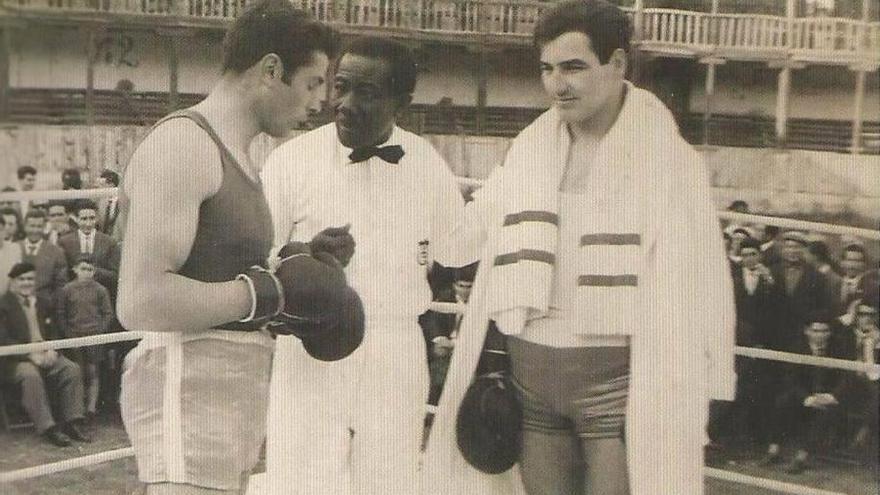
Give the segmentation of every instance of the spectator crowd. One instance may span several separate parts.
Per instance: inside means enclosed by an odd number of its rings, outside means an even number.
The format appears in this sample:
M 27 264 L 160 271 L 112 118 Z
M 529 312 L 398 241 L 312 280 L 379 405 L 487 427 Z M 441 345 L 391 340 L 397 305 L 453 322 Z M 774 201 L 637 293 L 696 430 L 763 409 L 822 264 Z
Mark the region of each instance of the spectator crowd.
M 121 245 L 111 236 L 116 214 L 116 198 L 106 198 L 96 202 L 89 199 L 46 201 L 6 201 L 0 207 L 0 345 L 24 344 L 65 338 L 82 337 L 122 330 L 113 315 Z M 38 432 L 54 445 L 67 447 L 73 441 L 88 442 L 90 427 L 99 411 L 116 409 L 122 355 L 127 345 L 113 345 L 42 351 L 0 358 L 0 405 L 19 404 Z M 19 191 L 34 191 L 37 173 L 33 167 L 23 166 L 17 172 Z M 62 174 L 62 189 L 81 189 L 83 185 L 79 171 L 71 168 Z M 115 187 L 119 181 L 114 171 L 104 171 L 96 182 L 96 187 Z
M 815 233 L 781 229 L 771 226 L 731 224 L 724 229 L 734 287 L 737 316 L 736 344 L 741 346 L 870 363 L 878 363 L 878 270 L 862 241 L 844 236 L 831 249 L 829 240 Z M 713 440 L 721 444 L 740 441 L 766 449 L 760 463 L 769 466 L 779 464 L 789 473 L 796 474 L 808 468 L 812 457 L 837 452 L 857 454 L 871 466 L 877 466 L 878 412 L 878 374 L 786 363 L 738 356 L 736 361 L 738 384 L 735 402 L 715 404 L 710 430 Z M 733 212 L 748 213 L 748 206 L 739 200 L 730 206 Z

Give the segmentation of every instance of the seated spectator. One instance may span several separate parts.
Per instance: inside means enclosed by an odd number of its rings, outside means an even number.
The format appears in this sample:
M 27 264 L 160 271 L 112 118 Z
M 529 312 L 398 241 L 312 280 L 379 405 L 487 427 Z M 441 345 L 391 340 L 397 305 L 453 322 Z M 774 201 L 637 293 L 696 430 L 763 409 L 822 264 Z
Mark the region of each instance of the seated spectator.
M 427 342 L 429 369 L 431 380 L 431 391 L 429 395 L 429 403 L 436 405 L 441 393 L 463 315 L 459 313 L 442 313 L 429 310 L 419 318 Z M 505 338 L 491 321 L 487 332 L 482 354 L 477 370 L 477 375 L 508 369 Z M 451 287 L 441 291 L 435 301 L 440 302 L 452 302 L 467 305 L 479 263 L 474 263 L 465 267 L 455 269 L 454 279 Z
M 790 438 L 794 444 L 795 454 L 784 470 L 791 474 L 799 474 L 806 469 L 809 456 L 827 444 L 841 421 L 840 398 L 842 394 L 843 380 L 842 372 L 836 369 L 801 365 L 784 366 L 783 386 L 767 416 L 774 434 L 762 464 L 769 465 L 779 463 L 781 459 L 781 439 Z M 797 352 L 818 357 L 836 357 L 831 348 L 831 330 L 828 324 L 817 317 L 804 328 L 804 337 Z
M 841 401 L 849 413 L 856 418 L 856 426 L 850 430 L 850 447 L 863 454 L 867 465 L 877 468 L 878 464 L 878 443 L 880 419 L 880 374 L 871 372 L 865 373 L 855 373 L 851 372 L 846 375 L 845 390 Z M 878 329 L 878 291 L 877 280 L 875 276 L 873 288 L 866 290 L 865 297 L 853 303 L 854 313 L 850 324 L 844 325 L 839 334 L 841 353 L 842 358 L 873 364 L 880 363 L 880 329 Z
M 18 190 L 24 192 L 35 190 L 36 182 L 37 170 L 33 167 L 29 165 L 25 165 L 17 168 Z M 33 208 L 39 207 L 44 208 L 47 201 L 43 200 L 35 200 L 31 201 L 23 200 L 18 203 L 18 210 L 22 216 L 26 216 L 29 211 Z
M 52 244 L 57 246 L 59 238 L 71 230 L 71 219 L 67 204 L 64 202 L 57 201 L 48 203 L 47 210 L 48 221 L 45 232 L 47 240 Z
M 6 241 L 4 236 L 0 234 L 0 274 L 4 274 L 9 273 L 13 266 L 22 261 L 22 253 L 20 248 L 16 244 Z M 0 276 L 0 295 L 4 294 L 8 289 L 9 279 L 4 276 Z M 5 228 L 5 219 L 0 215 L 0 232 Z
M 106 333 L 109 325 L 113 318 L 113 313 L 109 293 L 106 288 L 94 280 L 95 266 L 89 255 L 80 255 L 73 268 L 77 278 L 64 286 L 57 298 L 56 324 L 61 335 L 66 338 L 81 337 Z M 104 356 L 103 348 L 99 345 L 75 349 L 73 355 L 84 373 L 86 389 L 86 416 L 90 421 L 96 414 L 100 385 L 98 367 Z
M 61 447 L 70 445 L 71 439 L 87 443 L 91 440 L 79 429 L 83 418 L 83 386 L 80 367 L 52 349 L 23 355 L 8 356 L 0 359 L 0 380 L 21 387 L 22 405 L 38 432 L 50 442 Z M 59 337 L 50 324 L 50 318 L 45 309 L 45 303 L 35 296 L 35 266 L 23 262 L 15 265 L 9 273 L 10 287 L 8 292 L 0 298 L 0 345 L 26 344 Z M 49 404 L 57 404 L 57 421 Z
M 429 403 L 436 405 L 440 395 L 451 358 L 451 354 L 462 318 L 462 313 L 444 313 L 428 310 L 420 319 L 427 345 L 429 369 L 431 380 L 431 387 L 429 397 Z M 467 267 L 456 269 L 452 286 L 445 290 L 441 289 L 435 301 L 440 302 L 452 302 L 462 304 L 467 304 L 476 271 L 476 263 Z
M 36 292 L 39 297 L 53 305 L 50 311 L 54 311 L 54 303 L 58 292 L 68 281 L 68 265 L 63 251 L 58 247 L 45 240 L 46 214 L 42 209 L 32 209 L 25 217 L 25 231 L 26 237 L 20 243 L 22 256 L 22 260 L 32 264 L 36 267 Z

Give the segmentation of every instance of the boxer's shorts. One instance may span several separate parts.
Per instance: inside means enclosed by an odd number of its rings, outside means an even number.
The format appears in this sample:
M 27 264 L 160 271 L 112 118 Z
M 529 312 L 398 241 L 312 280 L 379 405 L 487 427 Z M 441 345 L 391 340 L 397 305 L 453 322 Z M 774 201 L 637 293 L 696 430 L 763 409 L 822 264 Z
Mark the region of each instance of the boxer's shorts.
M 623 438 L 625 418 L 629 382 L 630 347 L 600 347 L 556 348 L 533 343 L 513 337 L 508 343 L 511 361 L 512 383 L 523 410 L 523 429 L 550 434 L 574 434 L 584 439 Z
M 136 456 L 140 481 L 147 483 L 180 483 L 215 489 L 230 490 L 238 489 L 243 475 L 255 466 L 265 434 L 272 352 L 271 345 L 239 342 L 227 339 L 206 338 L 186 341 L 171 338 L 167 345 L 156 347 L 140 345 L 128 355 L 122 382 L 121 408 L 124 424 Z

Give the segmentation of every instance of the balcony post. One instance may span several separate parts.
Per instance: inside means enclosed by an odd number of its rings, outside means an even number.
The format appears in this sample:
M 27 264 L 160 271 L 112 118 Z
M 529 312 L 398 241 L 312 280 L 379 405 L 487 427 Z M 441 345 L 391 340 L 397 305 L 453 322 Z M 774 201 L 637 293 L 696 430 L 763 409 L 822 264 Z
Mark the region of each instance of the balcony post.
M 7 120 L 9 116 L 10 74 L 11 31 L 12 27 L 4 26 L 0 35 L 0 122 Z
M 170 36 L 163 36 L 166 54 L 168 59 L 169 79 L 168 108 L 169 112 L 176 110 L 179 105 L 179 94 L 178 90 L 179 72 L 178 38 L 172 35 Z
M 489 55 L 487 47 L 481 45 L 479 48 L 479 59 L 477 95 L 476 108 L 476 131 L 478 135 L 484 135 L 486 131 L 486 114 L 489 70 Z
M 862 136 L 865 88 L 866 77 L 868 72 L 872 72 L 877 70 L 877 65 L 871 66 L 864 64 L 858 64 L 850 67 L 856 74 L 853 117 L 852 123 L 851 152 L 854 154 L 860 154 L 862 147 Z
M 95 124 L 94 105 L 94 91 L 95 65 L 98 54 L 97 53 L 98 34 L 94 28 L 88 27 L 86 29 L 87 45 L 86 50 L 87 62 L 86 85 L 85 105 L 86 115 L 86 126 L 90 127 Z
M 699 62 L 706 65 L 706 76 L 705 85 L 706 103 L 703 116 L 703 144 L 706 145 L 710 144 L 711 138 L 710 133 L 711 121 L 713 110 L 713 102 L 716 73 L 716 66 L 727 62 L 720 58 L 707 57 L 699 60 Z
M 635 0 L 633 8 L 633 28 L 635 41 L 637 42 L 641 41 L 644 22 L 643 15 L 644 17 L 644 0 Z
M 791 90 L 791 73 L 793 69 L 801 69 L 805 67 L 805 64 L 786 61 L 777 61 L 768 63 L 768 67 L 781 69 L 778 75 L 777 95 L 775 117 L 775 130 L 777 145 L 785 148 L 787 139 L 787 125 L 789 109 L 789 98 Z

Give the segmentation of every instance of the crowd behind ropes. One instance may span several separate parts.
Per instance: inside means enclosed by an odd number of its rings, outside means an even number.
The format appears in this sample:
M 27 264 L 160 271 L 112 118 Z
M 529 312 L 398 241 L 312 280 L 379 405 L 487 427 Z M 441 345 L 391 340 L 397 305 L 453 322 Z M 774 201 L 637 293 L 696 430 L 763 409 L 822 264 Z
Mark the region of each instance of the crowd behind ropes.
M 834 253 L 821 235 L 771 226 L 728 224 L 723 231 L 729 257 L 737 311 L 736 345 L 877 364 L 880 335 L 878 328 L 878 268 L 859 238 L 842 238 Z M 97 200 L 10 201 L 0 204 L 0 323 L 0 346 L 83 336 L 123 330 L 114 316 L 120 245 L 112 233 L 117 212 L 115 196 Z M 877 465 L 880 375 L 737 357 L 738 386 L 735 401 L 714 403 L 709 433 L 716 444 L 745 443 L 767 450 L 760 462 L 797 474 L 810 467 L 809 457 L 840 449 L 859 454 L 868 465 Z M 0 358 L 0 388 L 6 397 L 15 397 L 35 428 L 49 443 L 64 447 L 75 441 L 89 442 L 96 414 L 116 411 L 123 356 L 134 344 L 118 344 L 41 352 Z M 455 344 L 462 315 L 429 311 L 419 319 L 427 342 L 431 387 L 430 402 L 436 405 Z M 436 302 L 467 304 L 477 265 L 456 269 L 437 267 L 429 275 Z M 490 329 L 480 365 L 482 372 L 505 368 L 504 337 L 495 329 Z M 18 187 L 3 190 L 33 191 L 38 170 L 26 165 L 18 169 Z M 84 188 L 78 169 L 68 169 L 62 175 L 62 189 Z M 117 187 L 120 177 L 107 169 L 90 187 Z M 738 200 L 729 209 L 748 214 L 748 205 Z
M 83 337 L 122 330 L 114 315 L 120 248 L 112 233 L 117 211 L 115 197 L 107 197 L 97 201 L 86 199 L 43 201 L 9 201 L 0 204 L 0 315 L 0 345 L 12 345 L 66 338 Z M 40 351 L 0 358 L 0 391 L 7 401 L 20 406 L 37 431 L 49 442 L 60 447 L 70 446 L 73 441 L 89 442 L 97 413 L 116 411 L 123 354 L 134 344 L 123 344 Z M 18 188 L 6 187 L 3 192 L 34 190 L 38 171 L 28 165 L 17 170 Z M 62 173 L 62 189 L 81 189 L 84 185 L 79 170 L 69 169 Z M 91 187 L 117 187 L 120 178 L 113 171 L 104 171 Z

